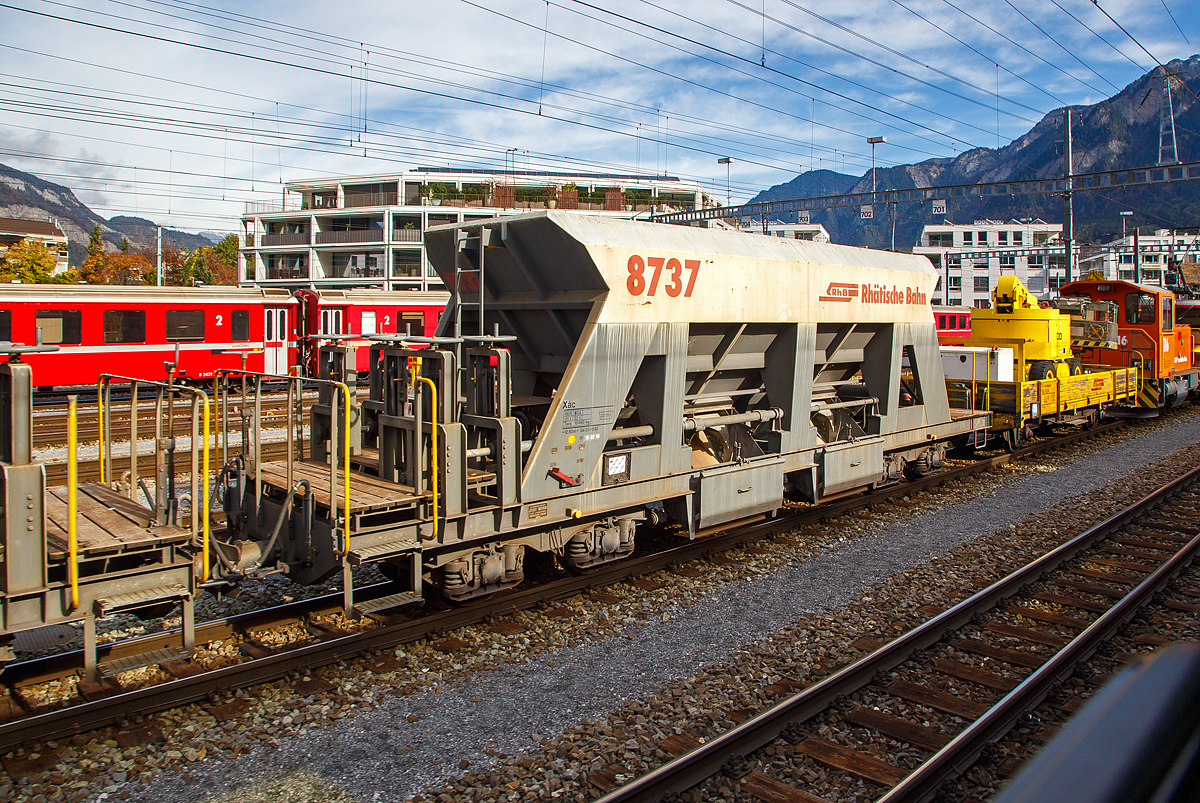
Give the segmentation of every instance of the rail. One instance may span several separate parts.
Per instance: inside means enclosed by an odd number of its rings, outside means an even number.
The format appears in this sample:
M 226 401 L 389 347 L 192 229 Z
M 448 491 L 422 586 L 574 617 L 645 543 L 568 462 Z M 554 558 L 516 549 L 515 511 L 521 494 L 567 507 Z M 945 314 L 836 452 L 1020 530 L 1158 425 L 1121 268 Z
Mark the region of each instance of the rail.
M 865 656 L 720 735 L 599 798 L 596 803 L 650 803 L 672 793 L 680 793 L 710 777 L 731 760 L 748 755 L 778 738 L 790 723 L 803 723 L 825 710 L 842 695 L 847 696 L 872 683 L 879 673 L 895 669 L 918 651 L 934 646 L 948 633 L 968 625 L 975 616 L 999 604 L 1147 512 L 1155 509 L 1166 499 L 1200 478 L 1200 467 L 1173 480 L 1137 502 Z M 1046 697 L 1052 685 L 1070 674 L 1076 664 L 1091 654 L 1193 558 L 1200 549 L 1200 536 L 1195 536 L 1114 605 L 966 728 L 881 798 L 876 803 L 915 803 L 932 799 L 939 784 L 972 765 L 987 743 L 995 740 L 1009 730 L 1019 717 Z
M 136 504 L 139 488 L 143 491 L 159 525 L 173 523 L 177 516 L 174 463 L 175 451 L 175 401 L 177 394 L 191 398 L 190 501 L 190 525 L 193 542 L 199 541 L 204 555 L 207 560 L 211 532 L 209 483 L 208 478 L 211 431 L 211 411 L 208 395 L 202 390 L 174 384 L 109 374 L 101 374 L 98 384 L 99 409 L 103 411 L 100 422 L 101 450 L 98 456 L 102 474 L 110 482 L 114 481 L 112 446 L 111 396 L 113 383 L 129 383 L 130 389 L 128 496 Z M 155 397 L 155 492 L 152 499 L 142 481 L 138 467 L 138 395 L 142 388 L 153 389 Z M 203 581 L 207 582 L 209 570 L 206 560 L 202 573 Z M 75 461 L 71 461 L 68 471 L 75 471 Z
M 914 492 L 992 470 L 1019 457 L 1086 440 L 1127 425 L 1112 424 L 1089 431 L 1082 431 L 1025 449 L 1015 455 L 1003 455 L 881 489 L 864 496 L 854 495 L 827 502 L 818 508 L 786 513 L 776 518 L 713 535 L 637 559 L 609 564 L 586 573 L 482 600 L 478 604 L 447 610 L 329 640 L 308 643 L 294 650 L 250 660 L 194 676 L 126 691 L 120 694 L 24 717 L 0 724 L 0 750 L 8 750 L 23 742 L 66 737 L 128 718 L 205 700 L 211 692 L 242 688 L 279 679 L 299 668 L 315 669 L 360 654 L 392 647 L 512 611 L 530 608 L 542 602 L 665 569 L 799 527 L 876 505 L 883 505 Z M 264 630 L 270 622 L 291 622 L 317 612 L 329 613 L 342 608 L 341 592 L 292 603 L 275 612 L 259 611 L 197 625 L 203 641 L 228 638 L 232 633 Z M 74 675 L 82 655 L 75 651 L 6 666 L 10 682 L 24 685 Z M 108 660 L 168 646 L 178 638 L 178 629 L 99 646 Z M 366 598 L 389 594 L 388 585 L 380 584 Z

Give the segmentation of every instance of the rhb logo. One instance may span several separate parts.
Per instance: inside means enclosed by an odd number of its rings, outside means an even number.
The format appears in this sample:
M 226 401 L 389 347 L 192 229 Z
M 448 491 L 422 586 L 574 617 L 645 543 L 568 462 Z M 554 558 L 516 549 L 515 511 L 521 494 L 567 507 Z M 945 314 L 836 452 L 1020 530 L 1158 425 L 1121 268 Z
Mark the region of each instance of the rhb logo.
M 832 282 L 827 287 L 826 294 L 819 297 L 820 301 L 850 302 L 859 296 L 859 288 L 857 284 L 836 282 Z

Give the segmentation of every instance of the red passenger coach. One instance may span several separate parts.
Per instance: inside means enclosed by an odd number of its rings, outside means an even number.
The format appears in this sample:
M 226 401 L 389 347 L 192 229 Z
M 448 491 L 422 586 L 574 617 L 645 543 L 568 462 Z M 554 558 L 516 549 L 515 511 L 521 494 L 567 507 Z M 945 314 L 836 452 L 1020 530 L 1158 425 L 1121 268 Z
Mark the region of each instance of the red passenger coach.
M 434 333 L 440 316 L 450 298 L 447 292 L 351 290 L 297 290 L 296 294 L 301 306 L 302 321 L 300 362 L 309 370 L 310 376 L 315 373 L 316 348 L 322 335 L 355 335 L 364 337 L 375 334 L 409 334 L 415 336 L 428 336 Z M 357 356 L 357 370 L 366 371 L 369 356 L 367 348 L 359 348 Z
M 8 284 L 0 286 L 0 339 L 33 344 L 40 327 L 44 344 L 59 345 L 59 351 L 26 355 L 40 386 L 95 385 L 100 374 L 105 373 L 161 380 L 179 347 L 178 377 L 189 379 L 210 378 L 218 368 L 244 368 L 249 370 L 285 374 L 294 365 L 297 300 L 286 290 L 212 287 L 176 288 Z
M 932 308 L 940 345 L 962 345 L 971 335 L 971 308 L 959 306 L 933 306 Z

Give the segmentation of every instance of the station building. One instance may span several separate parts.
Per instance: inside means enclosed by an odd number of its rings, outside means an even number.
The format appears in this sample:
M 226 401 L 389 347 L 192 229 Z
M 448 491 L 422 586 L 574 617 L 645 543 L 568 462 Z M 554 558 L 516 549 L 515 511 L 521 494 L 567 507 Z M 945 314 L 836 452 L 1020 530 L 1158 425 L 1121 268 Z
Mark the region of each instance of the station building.
M 1063 225 L 1047 223 L 1040 219 L 1013 219 L 1006 222 L 985 219 L 966 224 L 943 223 L 926 225 L 912 252 L 928 257 L 940 274 L 932 303 L 937 304 L 985 307 L 990 305 L 992 291 L 1001 276 L 1016 275 L 1031 293 L 1046 298 L 1065 282 L 1066 262 L 1061 238 Z
M 239 263 L 240 284 L 267 287 L 332 289 L 439 290 L 445 287 L 431 269 L 425 254 L 424 232 L 434 226 L 554 208 L 621 217 L 722 206 L 717 197 L 697 183 L 676 178 L 632 175 L 522 171 L 493 172 L 466 169 L 422 168 L 406 172 L 288 181 L 280 203 L 248 203 L 242 219 L 243 229 Z

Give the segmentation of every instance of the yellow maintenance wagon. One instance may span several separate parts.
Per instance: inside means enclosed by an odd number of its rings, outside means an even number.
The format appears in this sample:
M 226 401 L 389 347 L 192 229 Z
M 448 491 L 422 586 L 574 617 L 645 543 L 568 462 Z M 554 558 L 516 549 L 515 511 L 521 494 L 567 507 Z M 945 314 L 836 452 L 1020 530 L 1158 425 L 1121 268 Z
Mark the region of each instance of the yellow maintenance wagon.
M 951 406 L 966 409 L 986 409 L 992 411 L 992 434 L 1003 438 L 1006 448 L 1015 450 L 1032 438 L 1034 429 L 1055 424 L 1092 426 L 1098 423 L 1105 407 L 1137 397 L 1138 369 L 1082 365 L 1072 352 L 1072 316 L 1056 309 L 1040 307 L 1015 276 L 1003 276 L 993 292 L 994 308 L 972 312 L 972 333 L 963 346 L 942 347 L 942 360 Z

